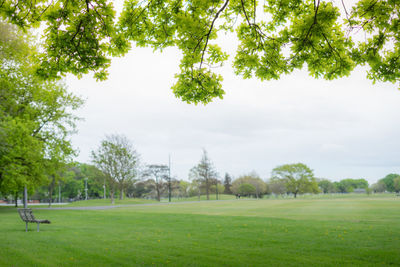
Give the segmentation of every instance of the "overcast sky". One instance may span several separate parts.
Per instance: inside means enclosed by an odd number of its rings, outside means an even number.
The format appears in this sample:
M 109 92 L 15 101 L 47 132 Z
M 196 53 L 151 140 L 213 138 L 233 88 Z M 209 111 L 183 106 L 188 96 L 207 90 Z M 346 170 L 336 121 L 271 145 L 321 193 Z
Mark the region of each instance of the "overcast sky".
M 141 156 L 142 162 L 149 164 L 168 164 L 168 155 L 171 155 L 173 175 L 180 179 L 187 179 L 189 169 L 198 163 L 202 154 L 202 148 L 206 149 L 222 179 L 226 171 L 235 177 L 255 170 L 264 180 L 269 177 L 272 169 L 281 164 L 302 162 L 312 168 L 316 176 L 336 180 L 347 178 L 365 178 L 371 183 L 390 173 L 400 173 L 400 140 L 399 108 L 400 92 L 395 84 L 387 83 L 378 83 L 374 85 L 366 77 L 365 69 L 358 69 L 349 77 L 334 81 L 316 80 L 308 75 L 306 71 L 299 71 L 275 81 L 244 80 L 234 75 L 229 63 L 218 71 L 224 75 L 223 89 L 227 92 L 223 100 L 217 100 L 206 106 L 185 104 L 175 97 L 170 88 L 175 81 L 174 74 L 178 72 L 180 53 L 174 49 L 167 49 L 163 54 L 153 53 L 151 49 L 134 48 L 127 56 L 113 60 L 109 78 L 104 82 L 97 82 L 89 75 L 79 80 L 70 76 L 65 80 L 70 90 L 86 99 L 86 104 L 77 114 L 85 120 L 78 123 L 78 133 L 72 137 L 73 143 L 80 151 L 77 161 L 90 163 L 90 151 L 96 148 L 105 135 L 122 134 L 130 139 Z

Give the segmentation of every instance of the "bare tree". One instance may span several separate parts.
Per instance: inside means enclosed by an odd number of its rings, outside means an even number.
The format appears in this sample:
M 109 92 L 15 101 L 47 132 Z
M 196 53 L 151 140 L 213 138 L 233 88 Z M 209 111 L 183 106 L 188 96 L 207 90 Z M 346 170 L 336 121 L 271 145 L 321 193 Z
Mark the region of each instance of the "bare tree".
M 143 174 L 144 177 L 148 177 L 153 179 L 153 181 L 156 193 L 156 197 L 159 202 L 160 200 L 161 194 L 163 190 L 164 186 L 163 180 L 167 180 L 169 176 L 168 174 L 169 170 L 169 167 L 165 165 L 158 165 L 154 164 L 152 165 L 148 165 Z
M 115 188 L 117 185 L 120 192 L 120 199 L 123 200 L 124 188 L 128 181 L 133 180 L 137 175 L 137 169 L 139 160 L 139 156 L 129 139 L 122 135 L 110 135 L 105 138 L 97 149 L 96 151 L 92 151 L 92 160 L 100 170 L 104 173 L 107 178 L 110 188 L 111 201 L 114 203 L 114 198 Z
M 203 150 L 203 155 L 199 163 L 190 170 L 189 177 L 192 181 L 195 181 L 199 183 L 204 187 L 206 192 L 207 200 L 209 200 L 209 198 L 210 188 L 213 183 L 218 177 L 218 173 L 217 173 L 213 164 L 209 158 L 206 150 L 204 148 Z

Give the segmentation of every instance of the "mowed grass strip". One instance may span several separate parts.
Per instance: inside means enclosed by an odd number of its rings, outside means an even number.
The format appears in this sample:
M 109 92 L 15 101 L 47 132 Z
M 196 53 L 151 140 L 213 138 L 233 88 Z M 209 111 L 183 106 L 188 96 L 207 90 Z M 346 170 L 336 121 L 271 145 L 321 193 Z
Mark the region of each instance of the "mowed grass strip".
M 35 210 L 36 217 L 51 220 L 52 225 L 42 225 L 39 233 L 35 232 L 35 225 L 30 225 L 30 232 L 24 233 L 24 224 L 18 217 L 16 210 L 12 208 L 0 208 L 0 266 L 168 266 L 357 266 L 383 266 L 398 265 L 400 261 L 400 199 L 357 198 L 353 199 L 307 200 L 243 200 L 191 203 L 180 203 L 171 205 L 133 206 L 108 210 Z

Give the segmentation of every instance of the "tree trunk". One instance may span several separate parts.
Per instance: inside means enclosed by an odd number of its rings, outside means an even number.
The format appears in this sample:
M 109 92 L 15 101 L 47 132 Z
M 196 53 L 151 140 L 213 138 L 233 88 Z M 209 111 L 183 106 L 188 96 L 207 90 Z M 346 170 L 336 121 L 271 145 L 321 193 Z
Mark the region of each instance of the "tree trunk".
M 209 183 L 207 178 L 206 180 L 206 195 L 208 201 L 209 199 Z
M 114 189 L 111 189 L 110 192 L 111 200 L 111 204 L 115 204 L 114 195 Z
M 297 196 L 297 192 L 294 192 L 294 198 L 298 197 Z
M 15 207 L 18 207 L 18 192 L 15 192 Z
M 161 202 L 160 201 L 160 191 L 158 183 L 156 185 L 157 199 L 157 201 Z
M 55 176 L 53 174 L 52 178 L 52 181 L 49 186 L 49 205 L 47 206 L 51 207 L 52 199 L 52 195 L 55 182 Z
M 120 191 L 120 195 L 119 199 L 122 200 L 123 200 L 123 186 L 121 185 Z

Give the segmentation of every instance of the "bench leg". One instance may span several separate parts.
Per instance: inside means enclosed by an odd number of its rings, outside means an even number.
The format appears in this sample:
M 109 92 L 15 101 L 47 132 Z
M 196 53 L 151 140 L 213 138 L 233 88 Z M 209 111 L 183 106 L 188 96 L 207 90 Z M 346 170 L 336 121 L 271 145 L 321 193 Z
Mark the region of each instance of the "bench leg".
M 26 233 L 28 230 L 28 222 L 26 222 Z
M 39 227 L 40 223 L 37 223 L 37 232 L 39 232 Z

